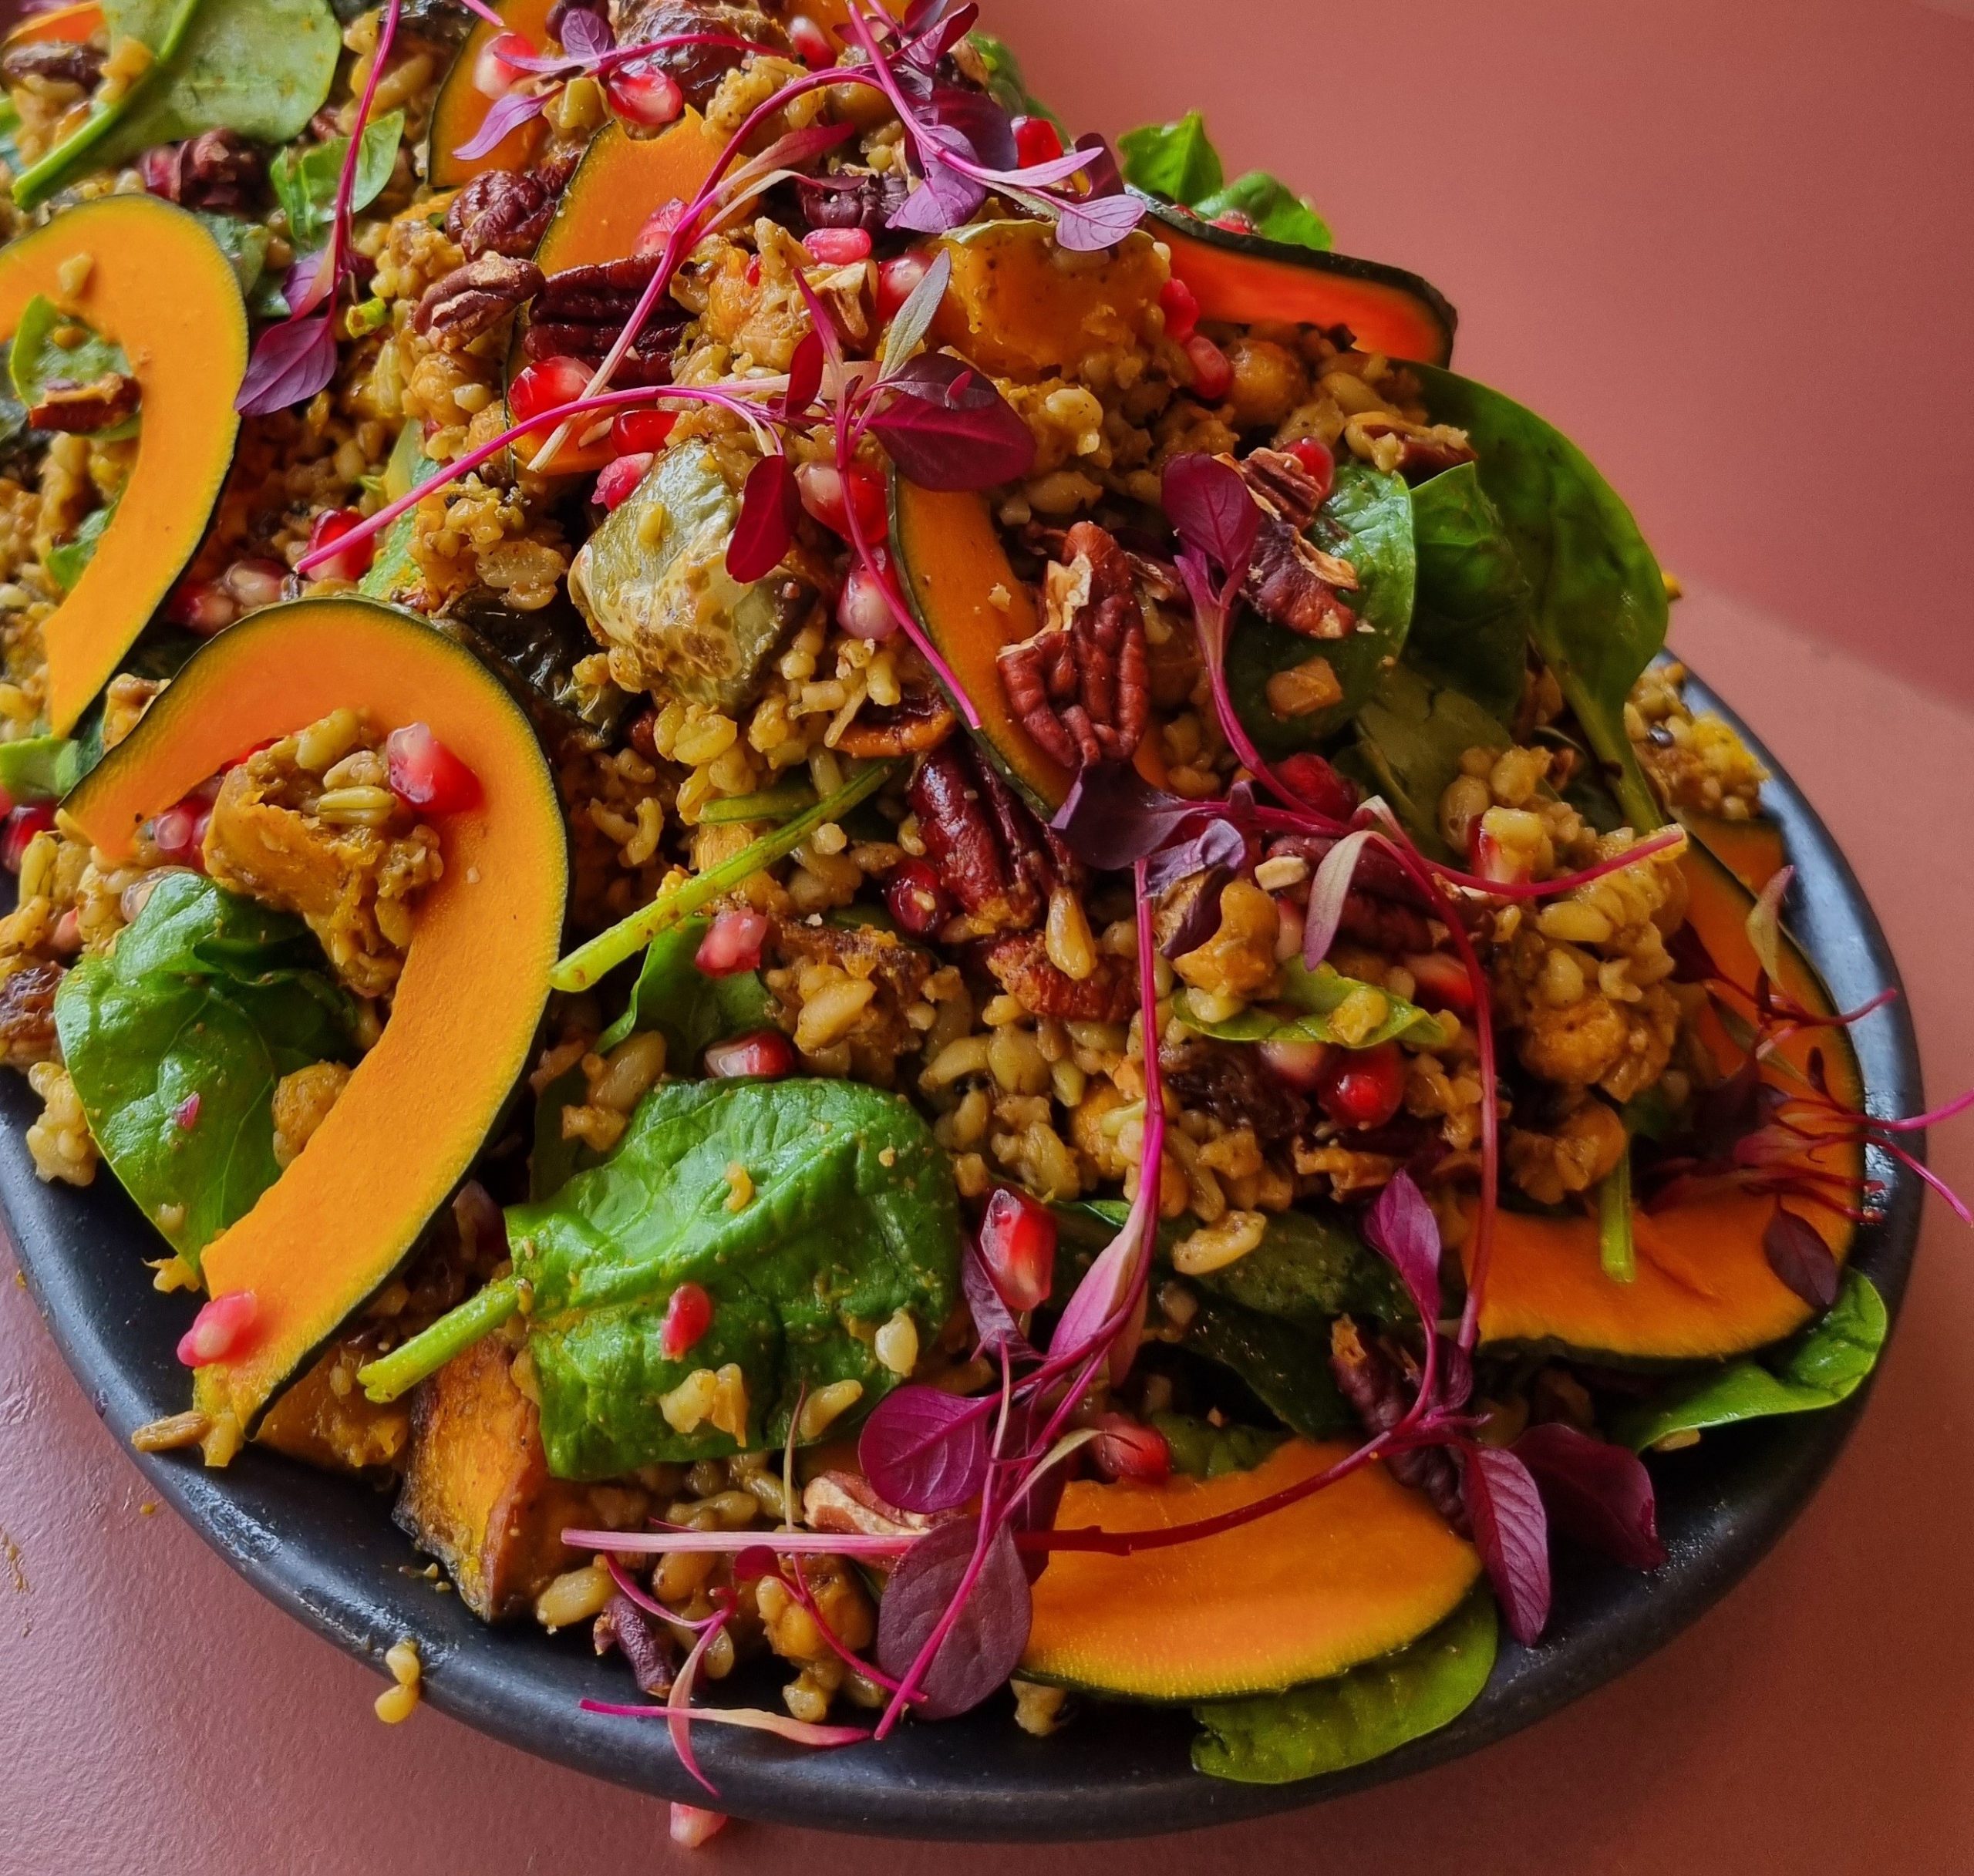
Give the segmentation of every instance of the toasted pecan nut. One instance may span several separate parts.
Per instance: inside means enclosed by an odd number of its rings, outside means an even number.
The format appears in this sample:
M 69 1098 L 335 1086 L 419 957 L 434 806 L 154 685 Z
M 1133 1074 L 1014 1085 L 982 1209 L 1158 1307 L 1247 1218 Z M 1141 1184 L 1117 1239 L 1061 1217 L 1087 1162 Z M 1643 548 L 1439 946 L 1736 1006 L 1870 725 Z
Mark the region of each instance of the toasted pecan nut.
M 1126 1022 L 1138 1007 L 1135 972 L 1109 955 L 1100 955 L 1091 976 L 1080 981 L 1070 978 L 1048 958 L 1043 936 L 1033 931 L 1008 934 L 991 942 L 983 959 L 989 974 L 1030 1013 L 1062 1021 L 1116 1022 Z
M 469 262 L 490 252 L 518 259 L 531 256 L 555 210 L 557 192 L 547 180 L 531 173 L 495 170 L 474 177 L 458 191 L 446 210 L 445 228 Z
M 866 705 L 836 743 L 839 753 L 858 759 L 888 759 L 932 750 L 945 743 L 957 724 L 956 715 L 944 698 L 931 692 L 906 692 L 898 704 L 886 708 Z
M 72 85 L 83 92 L 93 91 L 101 76 L 106 57 L 104 51 L 87 44 L 49 39 L 14 46 L 0 57 L 0 75 L 8 85 L 22 85 L 31 79 Z
M 1082 871 L 1057 836 L 1039 824 L 998 773 L 979 756 L 967 738 L 949 740 L 921 760 L 907 792 L 930 861 L 962 914 L 947 935 L 953 941 L 1031 927 L 1039 921 L 1050 891 L 1059 884 L 1080 884 Z
M 236 132 L 218 128 L 179 143 L 158 146 L 144 153 L 138 167 L 147 191 L 186 207 L 219 212 L 236 212 L 249 207 L 262 192 L 267 174 L 264 157 Z
M 547 277 L 537 295 L 523 342 L 526 355 L 534 362 L 556 356 L 568 356 L 593 368 L 600 364 L 620 335 L 656 270 L 658 257 L 648 255 L 567 269 Z M 686 315 L 674 302 L 662 298 L 651 309 L 614 375 L 620 387 L 668 382 L 672 354 Z
M 448 273 L 426 290 L 413 318 L 414 329 L 430 337 L 444 351 L 460 351 L 494 328 L 541 290 L 544 276 L 534 263 L 490 251 Z
M 1399 1364 L 1376 1344 L 1366 1342 L 1349 1316 L 1339 1316 L 1332 1325 L 1330 1369 L 1339 1390 L 1369 1435 L 1379 1435 L 1398 1423 L 1408 1410 L 1414 1389 L 1401 1374 Z M 1394 1478 L 1423 1492 L 1449 1524 L 1464 1536 L 1470 1528 L 1460 1493 L 1458 1469 L 1446 1448 L 1433 1446 L 1389 1454 L 1385 1462 Z
M 141 396 L 136 379 L 123 373 L 106 372 L 85 384 L 54 379 L 45 384 L 43 400 L 29 408 L 28 414 L 30 426 L 37 429 L 90 435 L 121 423 L 136 413 Z
M 857 177 L 850 186 L 828 187 L 803 177 L 794 179 L 802 217 L 810 228 L 861 229 L 878 237 L 885 232 L 908 194 L 908 184 L 903 174 L 871 173 Z M 830 180 L 840 184 L 850 180 L 839 177 Z
M 780 12 L 780 7 L 760 8 L 728 0 L 627 0 L 619 8 L 618 42 L 624 46 L 662 39 L 675 41 L 651 62 L 669 72 L 679 86 L 688 105 L 703 110 L 726 72 L 740 65 L 750 55 L 739 41 L 786 56 L 789 42 L 784 29 L 772 15 Z
M 1302 532 L 1315 514 L 1320 487 L 1300 463 L 1285 453 L 1262 448 L 1235 464 L 1261 511 L 1261 521 L 1244 588 L 1249 602 L 1263 618 L 1302 635 L 1319 639 L 1339 639 L 1356 630 L 1356 615 L 1339 595 L 1359 584 L 1352 564 L 1319 550 Z
M 0 1062 L 22 1072 L 37 1063 L 54 1059 L 58 1050 L 53 1012 L 55 997 L 65 975 L 62 967 L 49 961 L 27 962 L 0 980 Z

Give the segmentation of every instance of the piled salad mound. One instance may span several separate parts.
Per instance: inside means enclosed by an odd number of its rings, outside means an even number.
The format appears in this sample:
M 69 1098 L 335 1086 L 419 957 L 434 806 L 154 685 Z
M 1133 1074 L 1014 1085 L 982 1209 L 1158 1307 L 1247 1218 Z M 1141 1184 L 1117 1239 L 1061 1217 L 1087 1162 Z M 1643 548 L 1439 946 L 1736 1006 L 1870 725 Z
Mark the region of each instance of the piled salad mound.
M 1107 1699 L 1192 1706 L 1204 1772 L 1279 1781 L 1354 1764 L 1451 1720 L 1487 1683 L 1500 1620 L 1531 1645 L 1548 1615 L 1552 1530 L 1644 1571 L 1663 1562 L 1647 1463 L 1730 1422 L 1841 1400 L 1871 1368 L 1886 1311 L 1846 1257 L 1915 1121 L 1870 1117 L 1847 1028 L 1781 924 L 1790 874 L 1750 753 L 1661 661 L 1669 586 L 1617 496 L 1553 427 L 1450 367 L 1453 309 L 1415 275 L 1337 254 L 1314 207 L 1265 174 L 1228 179 L 1196 116 L 1104 143 L 1062 127 L 966 5 L 575 0 L 106 0 L 37 12 L 3 46 L 11 241 L 0 253 L 0 776 L 18 908 L 0 921 L 0 1046 L 44 1104 L 27 1141 L 42 1177 L 87 1185 L 104 1163 L 159 1235 L 160 1309 L 185 1308 L 190 1405 L 137 1436 L 222 1467 L 250 1440 L 325 1468 L 395 1477 L 398 1521 L 480 1617 L 581 1629 L 624 1665 L 620 1713 L 662 1716 L 688 1770 L 702 1721 L 837 1747 L 1000 1700 L 1035 1734 Z M 779 1708 L 694 1704 L 750 1660 L 780 1665 Z

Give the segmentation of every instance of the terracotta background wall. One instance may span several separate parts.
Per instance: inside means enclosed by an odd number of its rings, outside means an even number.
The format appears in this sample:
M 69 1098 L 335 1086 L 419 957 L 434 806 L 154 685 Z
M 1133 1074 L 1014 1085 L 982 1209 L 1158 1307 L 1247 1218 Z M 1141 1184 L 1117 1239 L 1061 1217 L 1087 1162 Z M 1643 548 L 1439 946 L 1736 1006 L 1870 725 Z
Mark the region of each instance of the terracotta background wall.
M 1231 163 L 1275 165 L 1317 196 L 1345 245 L 1427 271 L 1462 307 L 1461 361 L 1558 420 L 1603 464 L 1695 595 L 1676 615 L 1675 640 L 1741 709 L 1804 786 L 1851 854 L 1906 972 L 1935 1097 L 1974 1082 L 1966 933 L 1974 927 L 1974 621 L 1962 584 L 1974 489 L 1974 0 L 1396 0 L 1351 8 L 1279 0 L 989 0 L 990 21 L 1023 47 L 1033 83 L 1070 118 L 1109 129 L 1204 103 Z M 1462 1876 L 1964 1876 L 1974 1868 L 1974 1240 L 1933 1207 L 1902 1325 L 1863 1426 L 1826 1489 L 1770 1559 L 1718 1610 L 1645 1667 L 1513 1742 L 1419 1780 L 1296 1817 L 1155 1845 L 1017 1852 L 883 1845 L 736 1827 L 692 1865 L 666 1847 L 663 1807 L 516 1755 L 429 1711 L 389 1731 L 369 1715 L 379 1681 L 264 1605 L 148 1497 L 56 1358 L 0 1248 L 0 1876 L 615 1876 L 692 1867 L 736 1876 L 858 1876 L 873 1868 L 944 1876 L 1133 1876 L 1137 1871 L 1460 1871 Z M 1974 1191 L 1974 1126 L 1935 1135 L 1934 1164 Z

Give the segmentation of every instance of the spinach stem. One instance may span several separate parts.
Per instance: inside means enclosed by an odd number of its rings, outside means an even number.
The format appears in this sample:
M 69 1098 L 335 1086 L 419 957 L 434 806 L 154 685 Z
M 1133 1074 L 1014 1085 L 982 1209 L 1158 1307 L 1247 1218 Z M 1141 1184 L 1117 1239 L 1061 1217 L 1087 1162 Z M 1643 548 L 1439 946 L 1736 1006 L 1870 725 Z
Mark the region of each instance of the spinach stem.
M 820 826 L 837 818 L 874 792 L 895 766 L 886 760 L 864 766 L 837 790 L 785 824 L 763 836 L 716 867 L 682 883 L 584 945 L 557 965 L 551 975 L 551 986 L 561 992 L 578 992 L 588 989 L 612 969 L 648 946 L 651 940 L 792 851 Z
M 748 795 L 709 801 L 699 811 L 700 825 L 718 825 L 760 820 L 773 820 L 798 813 L 816 802 L 814 790 L 804 783 L 795 783 Z
M 357 1378 L 371 1402 L 382 1404 L 393 1401 L 452 1359 L 500 1326 L 519 1311 L 521 1298 L 520 1280 L 510 1275 L 491 1283 L 392 1352 L 358 1370 Z
M 1629 1283 L 1635 1279 L 1636 1271 L 1632 1218 L 1630 1143 L 1628 1138 L 1623 1155 L 1598 1186 L 1598 1243 L 1600 1262 L 1605 1275 L 1616 1282 Z

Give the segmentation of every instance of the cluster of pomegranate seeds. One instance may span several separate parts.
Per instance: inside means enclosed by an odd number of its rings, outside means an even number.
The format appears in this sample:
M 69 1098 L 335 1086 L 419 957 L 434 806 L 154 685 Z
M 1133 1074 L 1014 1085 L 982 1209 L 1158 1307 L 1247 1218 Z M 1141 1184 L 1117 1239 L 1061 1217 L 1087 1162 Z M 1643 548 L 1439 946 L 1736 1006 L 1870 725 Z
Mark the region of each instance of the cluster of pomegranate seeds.
M 701 1340 L 711 1326 L 714 1312 L 713 1302 L 706 1290 L 696 1283 L 686 1282 L 674 1291 L 669 1300 L 660 1329 L 660 1351 L 668 1360 L 679 1360 Z
M 682 89 L 670 74 L 660 69 L 624 69 L 611 72 L 605 79 L 605 89 L 612 109 L 621 120 L 641 128 L 658 128 L 675 121 L 682 112 L 684 103 Z
M 1284 1083 L 1305 1093 L 1313 1093 L 1323 1080 L 1332 1051 L 1326 1044 L 1315 1040 L 1271 1039 L 1258 1044 L 1261 1059 L 1271 1073 Z
M 262 556 L 234 561 L 214 579 L 184 579 L 173 588 L 164 605 L 166 618 L 203 636 L 211 636 L 248 612 L 277 602 L 282 598 L 289 571 L 282 562 Z
M 651 213 L 642 227 L 633 245 L 633 256 L 638 258 L 662 255 L 687 207 L 682 198 L 673 197 Z
M 374 558 L 374 540 L 367 535 L 317 565 L 315 576 L 355 583 L 369 571 Z M 317 517 L 311 528 L 308 545 L 310 554 L 332 546 L 361 524 L 363 517 L 352 508 L 326 511 Z
M 496 99 L 506 95 L 528 76 L 525 67 L 514 62 L 536 56 L 537 48 L 526 35 L 517 32 L 505 32 L 497 35 L 483 49 L 476 63 L 473 78 L 474 88 L 483 96 Z
M 430 814 L 443 814 L 467 810 L 480 803 L 483 792 L 476 773 L 443 743 L 426 723 L 416 722 L 392 732 L 386 745 L 388 783 L 392 793 L 409 809 Z
M 189 797 L 157 816 L 151 824 L 151 842 L 166 861 L 204 870 L 204 847 L 211 817 L 211 802 Z
M 749 908 L 724 911 L 714 919 L 696 953 L 695 961 L 697 968 L 707 977 L 726 977 L 760 968 L 763 948 L 771 927 L 766 914 Z
M 1233 386 L 1233 366 L 1221 349 L 1205 335 L 1194 332 L 1183 344 L 1192 369 L 1194 394 L 1206 403 L 1216 402 L 1224 398 Z
M 176 1347 L 177 1359 L 184 1366 L 194 1367 L 228 1359 L 242 1351 L 258 1319 L 258 1298 L 251 1290 L 237 1290 L 213 1297 L 202 1308 Z
M 1292 754 L 1276 765 L 1275 773 L 1281 782 L 1309 808 L 1334 820 L 1348 820 L 1355 813 L 1359 804 L 1357 792 L 1352 784 L 1323 757 L 1305 751 Z
M 655 452 L 646 450 L 617 456 L 598 476 L 594 491 L 595 501 L 607 510 L 613 510 L 633 492 L 654 461 Z
M 872 251 L 872 237 L 867 230 L 859 227 L 814 229 L 803 237 L 803 246 L 815 261 L 830 265 L 849 265 L 867 258 Z
M 952 916 L 953 908 L 930 861 L 908 857 L 894 868 L 886 881 L 884 894 L 887 906 L 896 923 L 911 937 L 923 937 L 939 931 Z
M 3 837 L 0 837 L 0 861 L 9 873 L 19 874 L 27 847 L 36 835 L 54 827 L 55 811 L 52 803 L 35 803 L 15 807 L 8 814 Z
M 1468 843 L 1470 870 L 1478 877 L 1491 884 L 1517 884 L 1528 881 L 1532 876 L 1533 856 L 1526 852 L 1510 852 L 1484 825 L 1484 817 L 1477 817 L 1470 826 Z
M 1100 1474 L 1111 1480 L 1157 1484 L 1168 1479 L 1172 1469 L 1171 1447 L 1165 1436 L 1154 1427 L 1115 1413 L 1100 1415 L 1093 1422 L 1096 1434 L 1090 1447 L 1093 1463 Z
M 523 423 L 582 397 L 593 372 L 578 359 L 564 355 L 535 361 L 517 372 L 510 386 L 507 401 L 515 423 Z
M 1415 1000 L 1425 1008 L 1450 1009 L 1464 1015 L 1471 1014 L 1474 1008 L 1474 986 L 1460 962 L 1446 952 L 1407 955 L 1401 961 L 1415 982 Z
M 202 1103 L 201 1096 L 197 1090 L 187 1096 L 173 1110 L 173 1121 L 180 1130 L 189 1132 L 196 1126 Z
M 1010 1309 L 1019 1312 L 1038 1308 L 1049 1296 L 1053 1286 L 1058 1230 L 1055 1217 L 1045 1206 L 1013 1187 L 997 1187 L 989 1197 L 979 1233 L 979 1247 L 982 1263 L 997 1293 Z
M 1403 1096 L 1406 1070 L 1398 1044 L 1389 1041 L 1365 1050 L 1336 1050 L 1318 1078 L 1314 1090 L 1319 1104 L 1331 1119 L 1342 1126 L 1363 1129 L 1383 1126 L 1395 1117 Z
M 794 1053 L 788 1039 L 778 1030 L 766 1029 L 709 1046 L 705 1053 L 705 1069 L 709 1077 L 780 1079 L 793 1072 Z
M 1200 311 L 1198 299 L 1187 283 L 1176 277 L 1168 279 L 1159 292 L 1159 304 L 1165 318 L 1165 335 L 1175 343 L 1183 343 L 1194 335 L 1197 328 Z
M 796 471 L 796 484 L 803 508 L 814 519 L 845 539 L 851 538 L 851 511 L 853 507 L 857 529 L 866 542 L 883 541 L 888 532 L 888 497 L 884 480 L 875 470 L 862 463 L 852 463 L 846 476 L 833 463 L 817 461 L 804 463 Z

